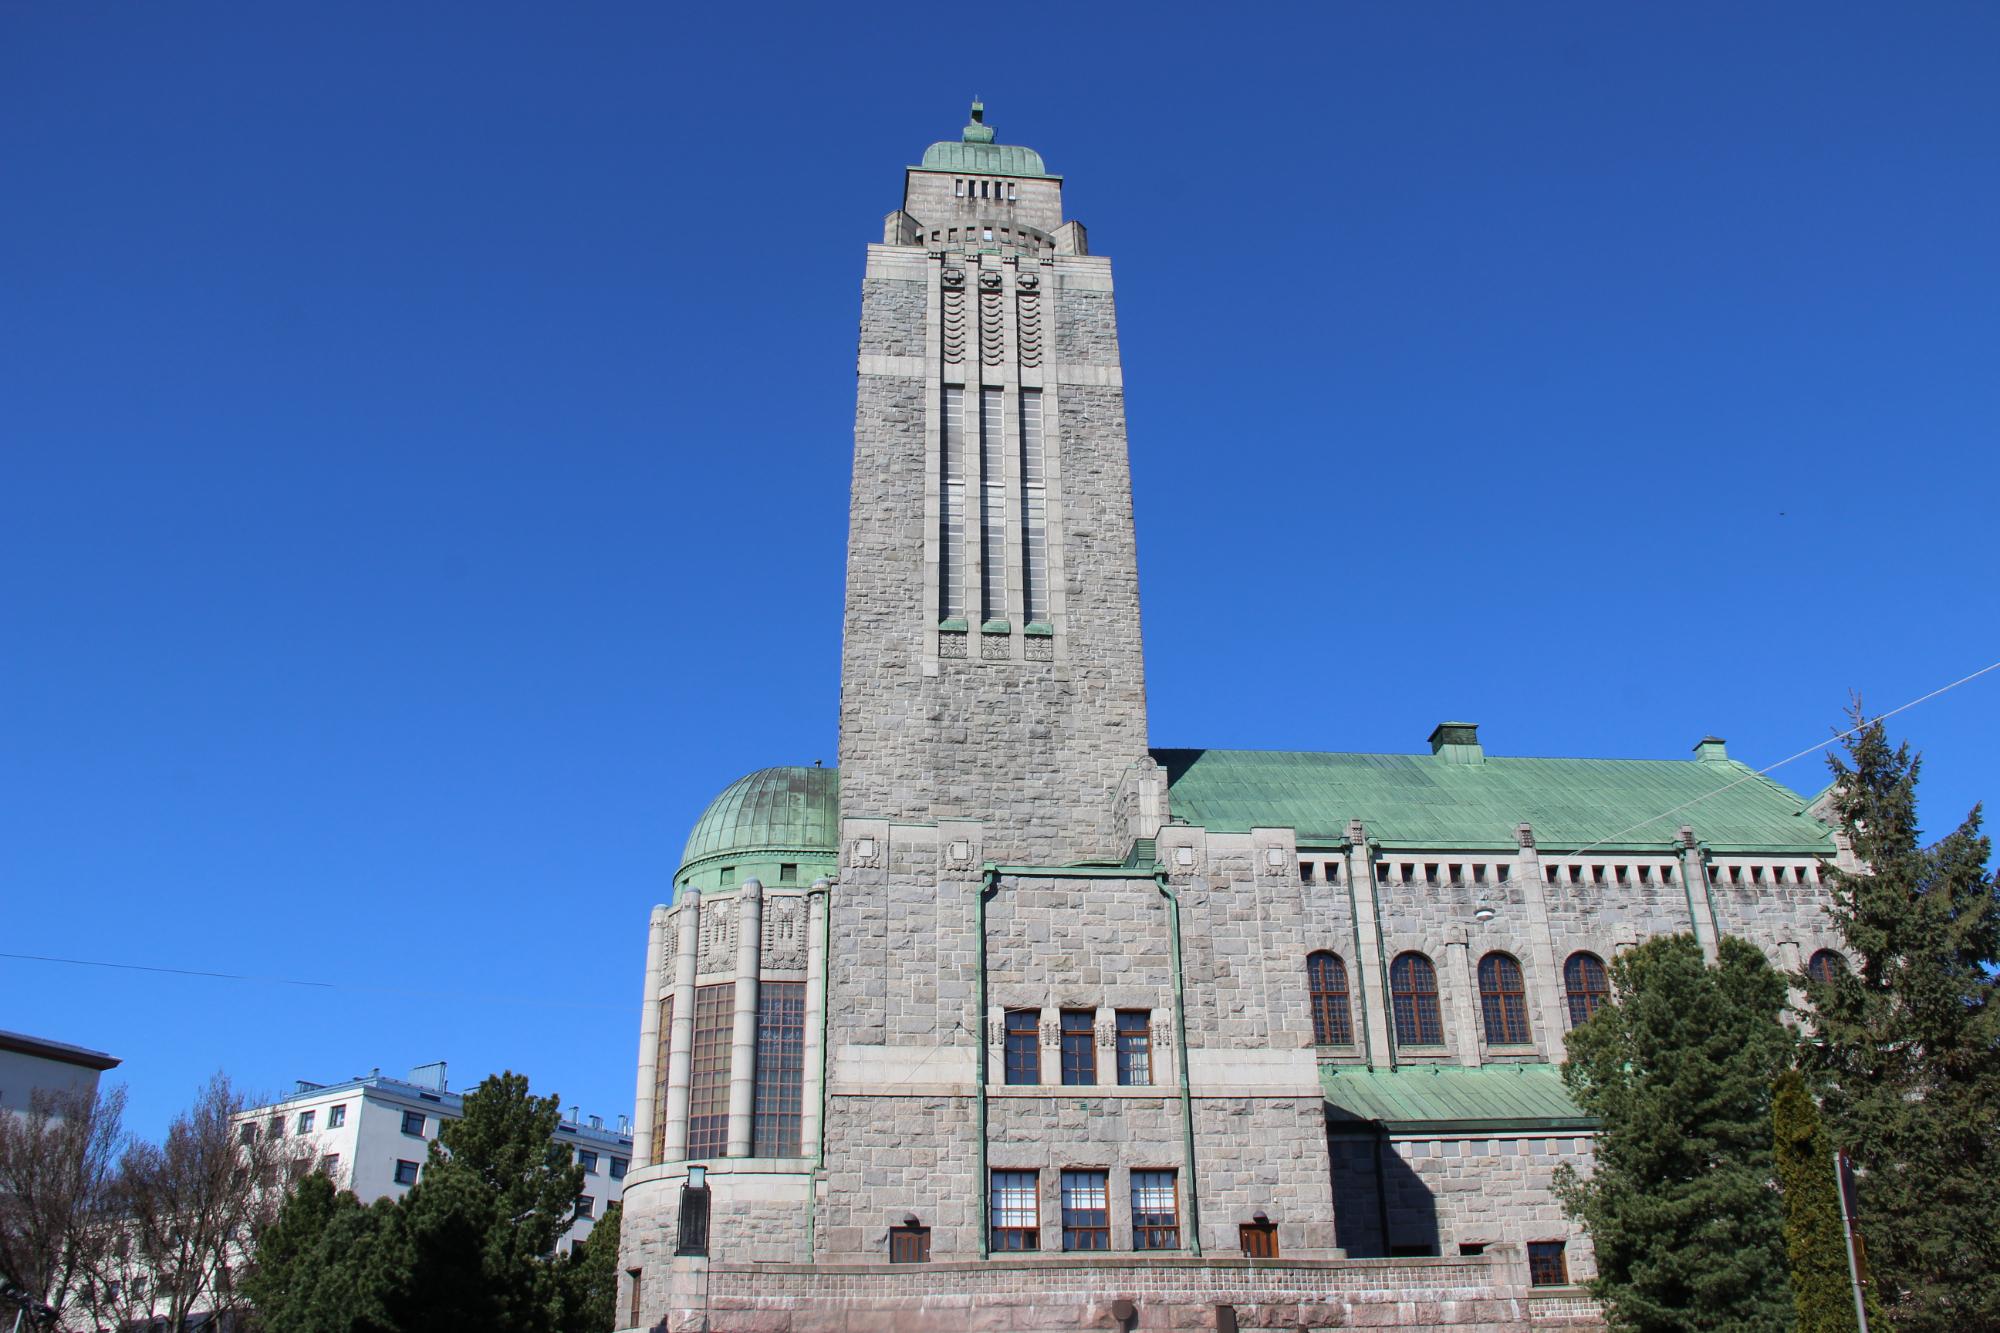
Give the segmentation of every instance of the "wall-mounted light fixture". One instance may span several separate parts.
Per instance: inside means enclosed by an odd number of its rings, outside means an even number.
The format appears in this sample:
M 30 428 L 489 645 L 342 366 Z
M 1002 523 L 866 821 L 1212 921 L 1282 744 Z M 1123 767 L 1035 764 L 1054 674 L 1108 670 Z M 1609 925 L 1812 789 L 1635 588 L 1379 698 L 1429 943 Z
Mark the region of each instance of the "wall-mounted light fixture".
M 1475 920 L 1482 924 L 1489 922 L 1497 915 L 1493 906 L 1481 905 L 1474 910 L 1473 915 Z

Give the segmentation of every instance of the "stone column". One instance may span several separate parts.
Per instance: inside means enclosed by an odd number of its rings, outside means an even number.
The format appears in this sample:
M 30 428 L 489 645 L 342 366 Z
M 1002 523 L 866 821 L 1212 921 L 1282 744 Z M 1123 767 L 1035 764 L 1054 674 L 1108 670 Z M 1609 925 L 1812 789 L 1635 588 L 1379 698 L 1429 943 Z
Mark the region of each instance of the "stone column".
M 668 1090 L 665 1110 L 666 1128 L 662 1161 L 671 1162 L 685 1159 L 688 1136 L 689 1105 L 701 891 L 688 886 L 680 891 L 676 913 L 677 936 L 673 986 L 674 1000 L 668 1062 Z
M 756 878 L 744 880 L 737 894 L 737 956 L 730 1078 L 727 1156 L 748 1157 L 752 1150 L 759 969 L 761 939 L 762 885 Z
M 634 1122 L 632 1165 L 636 1167 L 653 1164 L 656 1156 L 653 1147 L 654 1129 L 665 1109 L 655 1105 L 662 1055 L 662 1034 L 659 1029 L 660 999 L 664 981 L 668 910 L 663 904 L 652 909 L 648 933 Z
M 1689 826 L 1682 826 L 1679 833 L 1681 872 L 1690 912 L 1693 933 L 1701 947 L 1705 961 L 1713 965 L 1718 959 L 1718 932 L 1713 913 L 1705 862 L 1693 829 Z
M 1565 1006 L 1563 1001 L 1561 961 L 1556 955 L 1548 917 L 1546 884 L 1531 825 L 1524 822 L 1516 828 L 1518 851 L 1514 872 L 1522 887 L 1528 929 L 1530 933 L 1529 987 L 1541 1034 L 1544 1057 L 1559 1063 L 1564 1057 Z
M 1453 1022 L 1459 1034 L 1457 1048 L 1460 1065 L 1477 1068 L 1482 1062 L 1483 1029 L 1480 1024 L 1470 963 L 1467 933 L 1462 925 L 1447 928 L 1445 943 L 1445 965 L 1442 983 L 1449 991 L 1448 1003 Z M 1445 1008 L 1445 997 L 1441 997 L 1441 1009 Z
M 826 954 L 824 943 L 825 924 L 829 908 L 830 881 L 822 876 L 812 884 L 807 897 L 807 967 L 804 1044 L 805 1073 L 801 1119 L 801 1153 L 814 1156 L 821 1132 L 820 1123 L 824 1092 L 825 1060 L 822 1042 L 827 999 Z
M 1378 926 L 1377 888 L 1362 821 L 1353 820 L 1348 829 L 1347 875 L 1353 907 L 1355 946 L 1351 978 L 1352 996 L 1359 1010 L 1355 1016 L 1362 1030 L 1369 1067 L 1392 1067 L 1395 1063 L 1390 1031 L 1388 985 L 1384 973 Z

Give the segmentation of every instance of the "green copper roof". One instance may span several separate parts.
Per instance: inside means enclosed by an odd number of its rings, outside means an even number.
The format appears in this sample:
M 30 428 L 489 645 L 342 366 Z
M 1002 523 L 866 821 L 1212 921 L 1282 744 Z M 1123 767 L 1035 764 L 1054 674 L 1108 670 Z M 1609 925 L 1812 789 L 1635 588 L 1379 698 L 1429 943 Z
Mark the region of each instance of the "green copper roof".
M 963 173 L 1022 177 L 1048 177 L 1042 157 L 1029 147 L 995 144 L 993 129 L 985 124 L 983 102 L 973 101 L 970 122 L 963 130 L 961 140 L 935 142 L 924 153 L 920 169 Z
M 763 862 L 830 863 L 838 854 L 838 770 L 833 768 L 789 766 L 762 769 L 739 779 L 717 796 L 695 824 L 686 844 L 676 882 L 685 883 L 690 871 L 702 866 L 717 867 L 724 861 L 740 864 L 743 874 L 760 873 Z M 703 883 L 701 888 L 735 886 Z M 784 858 L 759 853 L 790 853 Z
M 1437 1065 L 1385 1070 L 1321 1063 L 1320 1078 L 1332 1121 L 1379 1124 L 1391 1132 L 1412 1133 L 1511 1130 L 1588 1130 L 1597 1123 L 1581 1111 L 1568 1096 L 1557 1067 L 1549 1064 L 1491 1065 L 1477 1068 Z
M 1735 761 L 1717 757 L 1687 761 L 1519 758 L 1467 754 L 1480 747 L 1446 745 L 1437 754 L 1407 755 L 1171 749 L 1151 751 L 1168 773 L 1171 813 L 1177 820 L 1218 830 L 1243 831 L 1253 827 L 1293 827 L 1302 843 L 1324 844 L 1343 840 L 1349 820 L 1361 818 L 1370 837 L 1389 846 L 1448 849 L 1512 848 L 1517 824 L 1530 822 L 1540 847 L 1560 849 L 1599 844 L 1607 851 L 1663 848 L 1685 823 L 1713 850 L 1831 855 L 1830 830 L 1805 813 L 1806 799 Z

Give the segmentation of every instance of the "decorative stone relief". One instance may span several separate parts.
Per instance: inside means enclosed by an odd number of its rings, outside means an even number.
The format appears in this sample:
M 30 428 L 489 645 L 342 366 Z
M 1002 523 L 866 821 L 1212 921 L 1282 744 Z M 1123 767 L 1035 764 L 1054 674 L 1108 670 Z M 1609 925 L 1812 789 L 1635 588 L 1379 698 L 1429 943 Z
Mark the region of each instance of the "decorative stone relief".
M 1011 657 L 1009 636 L 1002 634 L 981 635 L 981 659 L 989 661 L 1006 661 Z
M 942 315 L 942 339 L 944 360 L 948 364 L 961 364 L 965 359 L 966 325 L 964 270 L 946 267 L 943 271 Z
M 967 644 L 968 633 L 959 631 L 940 631 L 938 643 L 938 654 L 940 658 L 953 659 L 963 659 L 968 657 Z
M 1026 639 L 1024 645 L 1026 660 L 1036 662 L 1052 662 L 1054 658 L 1054 641 L 1052 637 L 1044 636 L 1034 636 Z
M 737 915 L 735 904 L 717 901 L 704 904 L 700 917 L 699 935 L 700 939 L 697 970 L 699 974 L 733 973 L 736 963 Z
M 1005 359 L 1005 340 L 1002 316 L 1003 293 L 1001 275 L 995 272 L 980 274 L 980 324 L 981 358 L 984 365 L 997 366 Z
M 1038 367 L 1042 364 L 1043 348 L 1043 336 L 1038 275 L 1025 273 L 1018 276 L 1016 284 L 1017 306 L 1017 338 L 1020 362 L 1023 367 Z
M 804 898 L 792 895 L 777 895 L 766 899 L 762 923 L 761 966 L 778 969 L 801 968 L 805 966 L 805 947 Z

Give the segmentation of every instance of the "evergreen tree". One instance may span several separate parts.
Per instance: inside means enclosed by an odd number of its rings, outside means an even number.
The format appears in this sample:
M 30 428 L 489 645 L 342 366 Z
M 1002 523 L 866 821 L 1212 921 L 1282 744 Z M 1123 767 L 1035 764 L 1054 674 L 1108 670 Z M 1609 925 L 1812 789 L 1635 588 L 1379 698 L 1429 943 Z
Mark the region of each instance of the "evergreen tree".
M 1857 1328 L 1831 1146 L 1807 1083 L 1797 1069 L 1788 1069 L 1779 1076 L 1773 1106 L 1774 1151 L 1784 1211 L 1785 1248 L 1790 1267 L 1792 1293 L 1800 1333 L 1852 1333 Z
M 362 1206 L 352 1191 L 337 1192 L 324 1173 L 308 1175 L 288 1196 L 275 1222 L 259 1243 L 255 1270 L 244 1285 L 267 1333 L 396 1333 L 384 1303 L 406 1280 L 394 1234 L 397 1204 L 384 1198 L 372 1208 Z
M 2000 957 L 2000 888 L 1988 867 L 1990 851 L 1978 808 L 1935 846 L 1923 846 L 1914 797 L 1921 763 L 1905 745 L 1892 747 L 1880 721 L 1865 726 L 1848 743 L 1848 758 L 1831 757 L 1836 815 L 1867 871 L 1833 876 L 1834 917 L 1858 966 L 1827 981 L 1803 977 L 1826 1082 L 1824 1111 L 1829 1131 L 1856 1163 L 1860 1222 L 1877 1298 L 1896 1327 L 1920 1330 L 2000 1329 L 2000 1226 L 1994 1222 L 1994 1178 L 2000 1170 L 2000 1015 L 1991 968 Z
M 622 1216 L 621 1205 L 611 1203 L 577 1250 L 559 1263 L 558 1277 L 562 1292 L 563 1306 L 557 1333 L 610 1333 L 617 1325 L 616 1309 L 619 1247 Z
M 1585 1224 L 1595 1248 L 1598 1276 L 1590 1283 L 1615 1327 L 1639 1330 L 1784 1330 L 1792 1326 L 1779 1199 L 1773 1190 L 1772 1081 L 1788 1060 L 1791 1040 L 1780 1021 L 1787 985 L 1754 946 L 1731 936 L 1720 941 L 1718 966 L 1708 968 L 1692 935 L 1654 937 L 1616 959 L 1610 969 L 1615 999 L 1570 1033 L 1563 1078 L 1581 1107 L 1602 1121 L 1589 1178 L 1560 1167 L 1555 1187 L 1567 1210 Z

